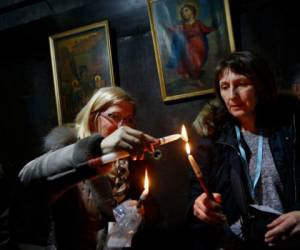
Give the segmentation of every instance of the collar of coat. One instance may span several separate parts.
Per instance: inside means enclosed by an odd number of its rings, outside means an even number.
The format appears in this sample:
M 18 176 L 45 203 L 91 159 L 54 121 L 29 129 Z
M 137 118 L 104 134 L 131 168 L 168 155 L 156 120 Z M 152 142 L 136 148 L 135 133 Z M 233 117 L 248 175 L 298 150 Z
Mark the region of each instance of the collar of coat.
M 300 101 L 293 95 L 285 93 L 281 93 L 275 98 L 266 105 L 260 107 L 258 115 L 259 115 L 260 127 L 268 129 L 273 129 L 290 124 L 294 114 L 299 120 L 300 114 Z M 227 126 L 231 126 L 235 121 L 233 117 L 229 115 L 224 112 L 224 108 L 220 101 L 216 98 L 206 103 L 200 111 L 197 116 L 193 123 L 193 127 L 200 136 L 205 137 L 210 137 L 217 136 L 218 132 L 223 131 Z
M 60 126 L 61 127 L 56 127 L 50 131 L 44 139 L 44 151 L 46 152 L 52 150 L 56 150 L 65 146 L 76 142 L 77 140 L 77 135 L 76 130 L 74 127 Z

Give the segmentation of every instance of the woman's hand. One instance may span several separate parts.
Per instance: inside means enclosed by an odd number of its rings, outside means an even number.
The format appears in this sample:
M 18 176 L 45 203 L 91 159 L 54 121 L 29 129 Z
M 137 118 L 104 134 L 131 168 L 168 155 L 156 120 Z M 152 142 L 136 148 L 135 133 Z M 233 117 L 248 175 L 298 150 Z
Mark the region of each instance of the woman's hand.
M 122 126 L 112 133 L 103 139 L 100 146 L 104 155 L 105 154 L 120 150 L 124 150 L 128 151 L 133 159 L 144 159 L 144 153 L 148 151 L 149 152 L 154 152 L 154 145 L 159 143 L 159 140 L 143 132 L 126 126 Z
M 269 245 L 273 245 L 282 243 L 289 239 L 289 238 L 298 235 L 299 237 L 300 233 L 300 211 L 294 211 L 292 212 L 286 213 L 282 215 L 267 225 L 267 232 L 265 235 L 265 242 L 269 244 Z
M 193 208 L 194 215 L 198 218 L 206 223 L 211 224 L 223 224 L 227 222 L 225 215 L 222 213 L 220 204 L 221 200 L 221 195 L 216 193 L 213 194 L 217 202 L 210 200 L 206 194 L 207 193 L 202 193 L 195 201 Z

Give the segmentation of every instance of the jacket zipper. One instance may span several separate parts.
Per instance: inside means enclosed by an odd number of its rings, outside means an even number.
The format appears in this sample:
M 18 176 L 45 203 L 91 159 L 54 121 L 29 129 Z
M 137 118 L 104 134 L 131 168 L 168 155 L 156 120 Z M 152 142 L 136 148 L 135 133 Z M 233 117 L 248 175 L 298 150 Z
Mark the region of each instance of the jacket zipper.
M 295 150 L 296 142 L 296 123 L 295 114 L 293 117 L 293 154 L 292 169 L 293 173 L 294 191 L 294 198 L 295 204 L 297 203 L 298 189 L 297 190 L 296 173 L 296 166 L 295 158 L 296 154 Z M 216 143 L 225 145 L 230 147 L 234 149 L 241 160 L 243 163 L 243 159 L 239 151 L 233 145 L 223 142 L 218 141 Z M 246 172 L 245 174 L 247 174 Z
M 243 171 L 246 176 L 248 176 L 248 174 L 243 162 L 244 162 L 244 160 L 242 156 L 241 155 L 241 154 L 237 148 L 231 144 L 230 144 L 223 142 L 217 141 L 216 143 L 225 145 L 230 147 L 234 149 L 234 150 L 237 154 L 241 161 L 243 166 Z M 248 187 L 251 191 L 250 183 L 248 183 Z

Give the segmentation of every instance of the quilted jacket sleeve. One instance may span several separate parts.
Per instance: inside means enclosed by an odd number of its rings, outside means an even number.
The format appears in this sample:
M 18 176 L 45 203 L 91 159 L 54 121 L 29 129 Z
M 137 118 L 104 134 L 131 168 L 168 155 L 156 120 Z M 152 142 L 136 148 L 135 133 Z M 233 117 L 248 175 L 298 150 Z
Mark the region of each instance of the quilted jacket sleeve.
M 71 187 L 80 181 L 99 175 L 105 170 L 109 169 L 111 167 L 106 165 L 97 168 L 90 168 L 85 162 L 90 159 L 102 155 L 100 145 L 102 138 L 98 135 L 92 135 L 92 136 L 85 138 L 74 143 L 54 151 L 50 151 L 31 161 L 22 168 L 19 174 L 20 183 L 26 186 L 37 186 L 42 188 L 45 187 L 52 193 L 62 192 Z

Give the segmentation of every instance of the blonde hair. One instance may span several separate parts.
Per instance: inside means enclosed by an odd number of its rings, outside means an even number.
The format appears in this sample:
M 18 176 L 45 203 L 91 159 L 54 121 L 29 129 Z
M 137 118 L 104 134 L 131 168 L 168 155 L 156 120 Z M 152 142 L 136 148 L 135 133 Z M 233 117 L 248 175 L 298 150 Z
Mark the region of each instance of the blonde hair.
M 131 103 L 135 106 L 133 99 L 122 89 L 118 87 L 103 87 L 96 91 L 88 102 L 81 110 L 77 115 L 75 120 L 77 132 L 77 136 L 81 139 L 89 136 L 92 134 L 91 125 L 90 121 L 92 113 L 101 112 L 105 110 L 112 105 L 113 105 L 122 101 L 126 101 Z

